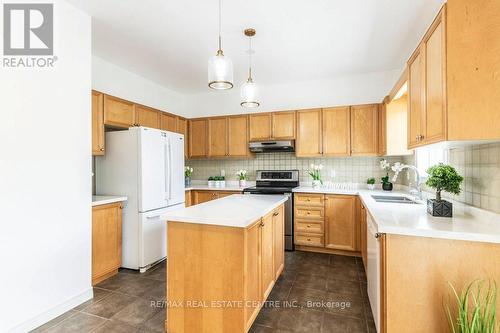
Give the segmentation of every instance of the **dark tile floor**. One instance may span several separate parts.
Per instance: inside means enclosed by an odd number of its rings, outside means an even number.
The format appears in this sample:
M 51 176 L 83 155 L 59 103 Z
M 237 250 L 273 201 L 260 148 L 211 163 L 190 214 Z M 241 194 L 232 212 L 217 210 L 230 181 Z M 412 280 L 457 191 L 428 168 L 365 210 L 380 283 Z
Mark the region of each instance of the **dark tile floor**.
M 286 252 L 286 261 L 285 270 L 273 289 L 266 305 L 261 311 L 250 331 L 254 333 L 284 333 L 288 332 L 327 333 L 341 333 L 376 332 L 366 291 L 366 276 L 361 262 L 358 258 L 302 252 Z M 120 270 L 118 275 L 99 284 L 94 290 L 94 298 L 33 331 L 53 333 L 93 332 L 100 333 L 135 333 L 164 332 L 165 309 L 161 307 L 161 301 L 165 300 L 165 262 L 143 274 L 128 270 Z

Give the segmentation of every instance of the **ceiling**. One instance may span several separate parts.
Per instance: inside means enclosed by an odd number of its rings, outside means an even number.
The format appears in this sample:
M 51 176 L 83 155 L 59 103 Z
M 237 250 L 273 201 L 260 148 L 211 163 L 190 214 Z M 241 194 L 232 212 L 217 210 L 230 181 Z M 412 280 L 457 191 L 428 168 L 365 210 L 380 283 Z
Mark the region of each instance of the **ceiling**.
M 247 57 L 248 41 L 243 34 L 244 28 L 253 27 L 258 31 L 252 45 L 255 51 L 253 76 L 256 82 L 263 85 L 316 80 L 402 68 L 410 54 L 442 4 L 442 0 L 320 0 L 313 1 L 282 0 L 232 0 L 223 2 L 223 52 L 232 59 L 234 66 L 234 80 L 237 87 L 245 80 L 248 63 Z M 207 60 L 217 51 L 218 0 L 187 0 L 179 1 L 163 0 L 67 0 L 92 15 L 93 54 L 180 93 L 191 94 L 207 92 Z

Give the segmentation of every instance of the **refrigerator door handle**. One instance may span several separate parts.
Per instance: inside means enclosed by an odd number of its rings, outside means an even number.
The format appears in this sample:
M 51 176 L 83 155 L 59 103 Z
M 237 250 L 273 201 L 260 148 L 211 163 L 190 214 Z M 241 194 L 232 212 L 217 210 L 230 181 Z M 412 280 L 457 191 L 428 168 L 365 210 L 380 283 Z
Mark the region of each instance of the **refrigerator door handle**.
M 164 163 L 165 161 L 164 170 L 164 181 L 165 199 L 168 200 L 167 193 L 169 193 L 170 189 L 169 189 L 171 173 L 169 169 L 169 161 L 167 161 L 169 158 L 169 149 L 168 140 L 164 146 Z
M 173 160 L 172 152 L 172 148 L 170 140 L 169 141 L 168 145 L 169 149 L 168 163 L 169 167 L 169 194 L 168 199 L 171 200 L 172 198 L 172 180 L 173 176 L 172 165 L 172 158 Z

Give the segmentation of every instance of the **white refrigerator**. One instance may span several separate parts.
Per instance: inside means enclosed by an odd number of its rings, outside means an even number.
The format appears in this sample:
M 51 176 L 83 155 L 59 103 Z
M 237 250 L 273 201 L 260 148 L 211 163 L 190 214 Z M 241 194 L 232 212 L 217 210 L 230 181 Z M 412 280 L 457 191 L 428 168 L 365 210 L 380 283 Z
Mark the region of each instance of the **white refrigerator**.
M 122 267 L 139 270 L 143 272 L 157 262 L 163 260 L 166 256 L 166 222 L 159 217 L 167 212 L 185 207 L 184 178 L 184 136 L 176 133 L 143 127 L 133 127 L 127 130 L 110 132 L 106 132 L 106 155 L 97 157 L 95 169 L 96 179 L 96 193 L 110 195 L 126 195 L 128 199 L 124 206 L 123 213 L 122 236 Z

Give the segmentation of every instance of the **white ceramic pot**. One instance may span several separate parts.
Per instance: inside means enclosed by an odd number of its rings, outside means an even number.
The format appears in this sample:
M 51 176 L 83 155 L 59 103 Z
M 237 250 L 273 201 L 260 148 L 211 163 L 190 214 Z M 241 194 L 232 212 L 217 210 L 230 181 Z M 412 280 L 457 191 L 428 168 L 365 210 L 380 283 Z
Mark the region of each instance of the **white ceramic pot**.
M 321 186 L 321 181 L 319 180 L 313 180 L 312 183 L 312 187 L 315 189 L 319 189 Z
M 216 187 L 216 181 L 211 180 L 209 181 L 208 182 L 208 186 L 211 187 Z
M 239 180 L 239 187 L 241 188 L 246 187 L 246 180 Z
M 219 187 L 224 188 L 226 187 L 226 182 L 224 179 L 223 181 L 219 181 Z
M 367 184 L 369 190 L 374 190 L 375 188 L 375 184 Z
M 221 181 L 214 181 L 215 186 L 216 188 L 220 188 L 221 186 Z

